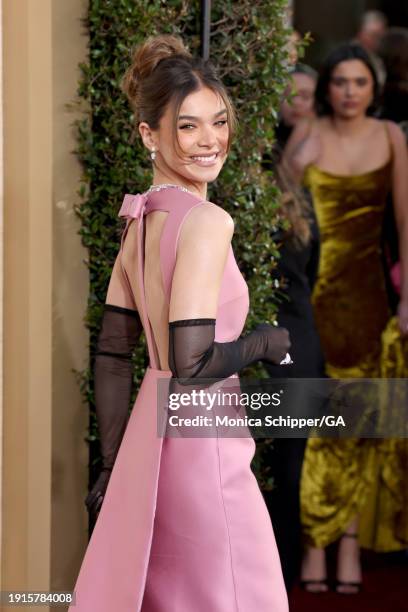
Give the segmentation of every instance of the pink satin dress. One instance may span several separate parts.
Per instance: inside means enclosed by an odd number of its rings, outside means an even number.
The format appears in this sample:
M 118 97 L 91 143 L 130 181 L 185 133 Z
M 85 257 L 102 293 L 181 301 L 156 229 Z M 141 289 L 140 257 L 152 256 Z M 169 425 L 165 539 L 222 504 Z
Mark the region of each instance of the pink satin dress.
M 103 504 L 85 554 L 75 588 L 76 604 L 68 609 L 73 612 L 287 612 L 288 605 L 277 548 L 269 515 L 255 477 L 249 467 L 256 447 L 251 437 L 229 438 L 164 438 L 157 435 L 157 384 L 159 379 L 171 380 L 171 372 L 157 369 L 157 352 L 146 306 L 143 278 L 143 252 L 139 244 L 139 286 L 143 304 L 140 314 L 146 336 L 150 359 L 117 456 Z M 176 188 L 167 187 L 140 195 L 126 195 L 120 213 L 128 219 L 127 226 L 136 218 L 143 231 L 145 215 L 156 210 L 168 212 L 161 236 L 160 253 L 162 278 L 166 299 L 170 300 L 172 278 L 176 260 L 176 248 L 181 225 L 190 211 L 204 202 L 199 197 Z M 239 270 L 231 246 L 223 275 L 216 318 L 216 342 L 237 340 L 243 330 L 249 306 L 248 288 Z M 126 228 L 122 237 L 122 247 L 126 234 Z

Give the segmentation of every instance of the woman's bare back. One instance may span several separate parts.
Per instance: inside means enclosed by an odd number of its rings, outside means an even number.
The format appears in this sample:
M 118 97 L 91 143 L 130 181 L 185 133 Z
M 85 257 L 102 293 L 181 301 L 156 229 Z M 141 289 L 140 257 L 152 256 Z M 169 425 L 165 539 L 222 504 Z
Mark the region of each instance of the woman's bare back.
M 168 326 L 169 320 L 196 318 L 216 318 L 217 305 L 222 276 L 233 231 L 233 223 L 229 214 L 218 206 L 209 202 L 205 202 L 191 210 L 182 224 L 177 244 L 177 261 L 173 276 L 170 304 L 165 292 L 163 281 L 160 248 L 161 237 L 169 212 L 161 211 L 152 211 L 144 217 L 145 235 L 145 250 L 144 281 L 147 310 L 158 355 L 159 369 L 168 370 Z M 110 303 L 136 309 L 142 313 L 142 304 L 138 272 L 138 250 L 139 232 L 137 220 L 133 220 L 130 224 L 113 270 L 106 301 Z M 129 281 L 131 296 L 127 284 L 126 275 Z
M 168 212 L 154 211 L 145 217 L 145 259 L 144 274 L 146 305 L 158 354 L 160 369 L 168 370 L 168 304 L 165 297 L 160 262 L 160 239 Z M 138 222 L 131 222 L 122 248 L 122 262 L 131 286 L 138 312 L 142 311 L 140 291 L 138 280 Z

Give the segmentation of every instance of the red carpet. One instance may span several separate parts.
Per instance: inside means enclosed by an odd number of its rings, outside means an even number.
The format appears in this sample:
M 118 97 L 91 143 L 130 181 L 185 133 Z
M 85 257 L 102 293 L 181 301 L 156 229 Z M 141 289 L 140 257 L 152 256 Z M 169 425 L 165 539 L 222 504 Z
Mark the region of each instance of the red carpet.
M 290 598 L 290 612 L 408 612 L 408 557 L 400 554 L 396 555 L 379 555 L 363 552 L 363 591 L 356 595 L 339 595 L 332 591 L 317 595 L 304 592 L 300 588 L 296 588 Z M 329 571 L 332 569 L 329 561 Z

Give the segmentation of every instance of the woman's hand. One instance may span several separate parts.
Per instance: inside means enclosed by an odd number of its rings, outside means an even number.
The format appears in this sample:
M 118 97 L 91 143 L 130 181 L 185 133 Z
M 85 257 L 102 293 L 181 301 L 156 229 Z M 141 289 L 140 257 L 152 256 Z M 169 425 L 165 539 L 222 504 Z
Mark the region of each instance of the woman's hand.
M 293 130 L 291 135 L 285 147 L 283 154 L 282 162 L 285 168 L 287 168 L 294 179 L 300 182 L 307 166 L 311 164 L 316 163 L 321 153 L 321 139 L 317 127 L 309 120 L 304 120 L 299 122 Z
M 397 312 L 399 327 L 402 335 L 406 337 L 408 336 L 408 300 L 400 300 L 398 307 Z
M 293 153 L 292 162 L 295 168 L 299 173 L 303 173 L 307 166 L 316 162 L 320 155 L 321 151 L 321 140 L 320 136 L 316 130 L 312 130 L 311 134 L 299 144 L 298 148 Z
M 90 518 L 91 518 L 93 523 L 95 523 L 100 511 L 111 474 L 111 470 L 102 469 L 92 489 L 88 494 L 85 500 L 85 504 L 88 510 Z
M 282 327 L 278 327 L 265 323 L 257 325 L 254 331 L 261 334 L 264 338 L 265 342 L 265 353 L 263 359 L 271 362 L 277 365 L 284 359 L 290 348 L 291 344 L 288 330 Z

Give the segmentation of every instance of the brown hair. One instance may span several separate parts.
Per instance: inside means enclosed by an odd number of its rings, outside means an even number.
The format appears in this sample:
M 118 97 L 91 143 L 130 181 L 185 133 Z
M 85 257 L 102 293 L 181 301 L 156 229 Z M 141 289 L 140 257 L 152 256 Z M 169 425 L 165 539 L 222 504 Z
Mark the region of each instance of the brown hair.
M 308 244 L 311 239 L 311 217 L 312 213 L 310 204 L 302 190 L 291 178 L 290 170 L 286 167 L 285 163 L 282 159 L 280 163 L 276 167 L 276 176 L 278 185 L 282 192 L 281 205 L 282 216 L 286 218 L 290 226 L 287 232 L 287 237 L 292 243 L 295 248 L 299 249 Z
M 280 207 L 280 212 L 283 218 L 288 222 L 289 226 L 285 233 L 285 238 L 292 244 L 295 249 L 300 249 L 308 244 L 312 238 L 311 225 L 313 218 L 313 213 L 311 205 L 308 199 L 300 186 L 298 186 L 292 178 L 290 169 L 282 158 L 282 149 L 276 142 L 272 150 L 264 154 L 262 163 L 262 167 L 273 174 L 276 179 L 276 182 L 281 192 Z
M 205 86 L 220 96 L 226 106 L 229 129 L 228 151 L 229 150 L 236 125 L 236 115 L 231 101 L 212 64 L 199 58 L 194 58 L 186 48 L 180 37 L 169 35 L 159 35 L 148 39 L 134 50 L 131 64 L 123 77 L 121 85 L 122 91 L 126 94 L 135 114 L 135 127 L 142 121 L 146 122 L 152 130 L 158 129 L 160 121 L 169 104 L 173 104 L 174 114 L 174 128 L 175 138 L 177 143 L 177 119 L 182 102 L 190 94 Z

